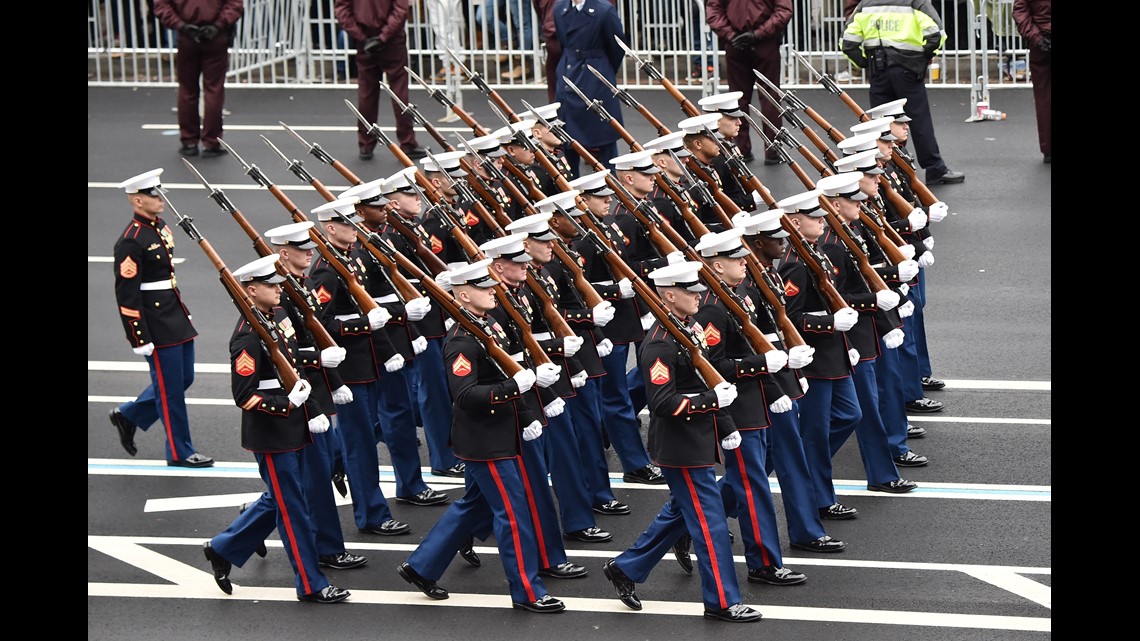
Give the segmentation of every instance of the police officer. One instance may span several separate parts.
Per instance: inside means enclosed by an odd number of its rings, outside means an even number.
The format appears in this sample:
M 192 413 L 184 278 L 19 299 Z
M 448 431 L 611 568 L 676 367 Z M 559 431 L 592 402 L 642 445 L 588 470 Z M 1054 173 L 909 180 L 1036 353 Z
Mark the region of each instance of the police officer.
M 130 178 L 117 185 L 125 192 L 133 210 L 132 220 L 114 244 L 115 298 L 128 342 L 135 354 L 146 357 L 152 383 L 133 400 L 113 408 L 110 413 L 110 421 L 117 431 L 121 445 L 130 456 L 138 454 L 134 436 L 138 429 L 148 430 L 155 421 L 161 420 L 166 438 L 165 456 L 167 465 L 198 468 L 214 466 L 214 459 L 196 451 L 192 442 L 184 393 L 194 381 L 196 331 L 177 285 L 173 265 L 174 237 L 161 215 L 166 205 L 161 195 L 161 167 Z
M 328 431 L 330 421 L 309 398 L 312 387 L 302 375 L 287 392 L 282 385 L 282 373 L 277 371 L 269 349 L 278 350 L 287 362 L 297 366 L 297 345 L 286 314 L 280 307 L 282 277 L 274 270 L 280 255 L 270 254 L 238 268 L 232 274 L 256 310 L 271 324 L 271 336 L 277 344 L 269 347 L 243 314 L 230 338 L 231 383 L 234 401 L 242 409 L 241 446 L 254 453 L 267 492 L 259 500 L 264 509 L 246 510 L 225 530 L 204 544 L 204 555 L 210 563 L 216 583 L 227 594 L 232 594 L 232 584 L 228 576 L 232 565 L 242 566 L 264 539 L 263 515 L 272 513 L 286 553 L 294 570 L 297 598 L 304 602 L 333 603 L 344 601 L 351 593 L 330 583 L 320 570 L 315 530 L 306 491 L 304 450 L 313 442 L 311 434 Z

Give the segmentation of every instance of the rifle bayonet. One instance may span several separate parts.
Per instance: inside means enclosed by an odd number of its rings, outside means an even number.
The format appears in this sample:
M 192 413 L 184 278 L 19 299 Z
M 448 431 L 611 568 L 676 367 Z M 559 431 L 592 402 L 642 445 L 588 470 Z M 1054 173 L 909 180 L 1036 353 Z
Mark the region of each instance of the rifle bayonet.
M 283 122 L 279 121 L 280 125 L 306 147 L 311 154 L 323 163 L 332 165 L 334 160 L 318 143 L 310 143 L 306 140 L 294 129 Z
M 409 67 L 405 66 L 406 70 L 415 81 L 421 84 L 430 97 L 436 100 L 449 109 L 456 105 L 442 90 L 432 88 L 425 80 Z
M 212 187 L 209 183 L 195 167 L 186 159 L 182 157 L 182 161 L 186 167 L 190 169 L 192 173 L 196 175 L 199 180 L 209 192 L 209 197 L 215 200 L 218 205 L 228 212 L 232 214 L 236 209 L 221 189 Z
M 351 101 L 345 98 L 344 102 L 355 115 L 359 121 L 365 125 L 367 132 L 377 138 L 387 146 L 391 146 L 392 142 L 382 131 L 378 124 L 368 122 Z
M 263 140 L 285 163 L 288 169 L 306 183 L 310 184 L 314 182 L 315 178 L 304 169 L 302 161 L 296 159 L 292 159 L 287 156 L 268 139 L 264 135 L 260 135 Z
M 257 183 L 267 188 L 273 187 L 272 183 L 268 180 L 257 166 L 248 163 L 227 143 L 223 140 L 219 138 L 219 144 L 228 151 L 230 155 L 234 157 L 242 166 L 245 174 L 251 177 Z

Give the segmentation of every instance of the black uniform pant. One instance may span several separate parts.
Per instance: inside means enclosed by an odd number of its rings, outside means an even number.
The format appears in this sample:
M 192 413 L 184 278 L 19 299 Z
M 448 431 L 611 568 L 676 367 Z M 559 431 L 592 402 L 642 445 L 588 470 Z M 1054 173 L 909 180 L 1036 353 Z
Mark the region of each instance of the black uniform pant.
M 920 76 L 901 66 L 893 65 L 880 72 L 872 72 L 870 81 L 869 100 L 872 107 L 902 98 L 908 99 L 903 108 L 910 119 L 910 140 L 914 143 L 915 157 L 920 166 L 926 170 L 925 183 L 940 177 L 949 170 L 941 156 L 935 134 L 925 82 L 925 76 Z
M 177 107 L 180 140 L 183 146 L 197 146 L 200 140 L 206 148 L 217 148 L 223 132 L 223 116 L 225 77 L 228 70 L 228 37 L 224 32 L 210 40 L 198 43 L 187 35 L 179 33 L 175 67 L 178 82 Z M 200 96 L 203 101 L 202 117 L 198 116 Z
M 1043 52 L 1033 47 L 1029 52 L 1029 60 L 1034 100 L 1040 151 L 1044 154 L 1051 154 L 1051 52 Z
M 725 47 L 728 83 L 730 91 L 740 91 L 744 93 L 739 102 L 739 108 L 763 126 L 770 140 L 775 138 L 775 131 L 754 118 L 749 109 L 753 93 L 754 84 L 759 81 L 753 70 L 758 71 L 774 84 L 779 87 L 780 66 L 779 39 L 772 38 L 758 42 L 747 50 L 740 50 L 730 44 Z M 779 127 L 782 123 L 778 107 L 765 97 L 765 93 L 757 92 L 759 107 L 765 118 Z M 743 155 L 751 154 L 750 126 L 747 119 L 742 118 L 739 132 L 735 141 Z M 777 155 L 773 152 L 765 152 L 767 158 L 776 159 Z

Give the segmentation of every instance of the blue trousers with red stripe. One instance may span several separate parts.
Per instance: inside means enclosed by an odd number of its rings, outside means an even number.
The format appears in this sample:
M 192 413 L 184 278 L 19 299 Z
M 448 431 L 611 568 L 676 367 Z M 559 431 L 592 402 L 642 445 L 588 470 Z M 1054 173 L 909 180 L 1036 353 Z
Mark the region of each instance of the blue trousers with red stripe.
M 738 430 L 742 441 L 738 448 L 724 451 L 724 475 L 719 481 L 726 514 L 738 518 L 744 545 L 747 568 L 754 569 L 766 566 L 782 567 L 782 557 L 773 499 L 765 464 L 769 443 L 769 428 Z
M 632 472 L 642 468 L 651 463 L 640 432 L 641 423 L 634 411 L 630 395 L 626 373 L 629 350 L 629 344 L 615 344 L 611 353 L 602 360 L 608 375 L 601 378 L 601 414 L 612 445 L 620 460 L 625 472 Z
M 347 384 L 353 395 L 353 402 L 338 406 L 337 420 L 346 475 L 352 498 L 355 523 L 358 529 L 363 530 L 377 527 L 393 517 L 380 485 L 379 464 L 375 426 L 377 419 L 376 410 L 378 402 L 377 382 L 353 383 Z
M 195 343 L 193 339 L 180 344 L 156 348 L 146 359 L 149 367 L 151 384 L 133 400 L 118 406 L 122 415 L 145 432 L 157 421 L 161 419 L 166 439 L 165 456 L 168 463 L 184 460 L 196 452 L 191 438 L 185 393 L 194 381 Z
M 612 490 L 602 434 L 602 427 L 600 397 L 601 377 L 587 379 L 583 387 L 576 389 L 577 395 L 565 401 L 574 426 L 579 443 L 579 452 L 582 457 L 580 467 L 593 506 L 604 504 L 616 498 Z
M 329 582 L 320 570 L 315 533 L 305 496 L 305 458 L 302 450 L 281 453 L 254 453 L 261 476 L 266 485 L 267 491 L 225 530 L 211 539 L 211 545 L 215 551 L 232 564 L 241 567 L 257 547 L 272 530 L 265 531 L 266 514 L 272 513 L 275 517 L 275 525 L 295 574 L 295 588 L 299 596 L 318 592 L 328 586 Z
M 765 469 L 774 471 L 779 481 L 789 540 L 796 543 L 806 543 L 827 535 L 819 516 L 816 499 L 800 431 L 799 414 L 799 401 L 797 400 L 790 411 L 770 414 L 771 425 L 768 429 L 770 445 Z
M 305 478 L 305 491 L 310 513 L 316 533 L 317 550 L 320 555 L 338 555 L 345 552 L 344 538 L 337 506 L 331 481 L 331 468 L 336 452 L 332 445 L 340 438 L 335 422 L 333 427 L 325 432 L 312 434 L 313 443 L 303 450 Z
M 592 507 L 592 500 L 584 474 L 584 461 L 580 452 L 576 426 L 571 419 L 571 413 L 564 410 L 560 415 L 549 418 L 540 440 L 544 443 L 546 464 L 549 471 L 560 514 L 563 532 L 573 532 L 596 526 L 596 521 Z
M 800 424 L 805 453 L 812 478 L 812 484 L 819 508 L 825 508 L 833 504 L 835 494 L 832 476 L 832 459 L 830 445 L 830 435 L 833 430 L 840 431 L 851 428 L 858 423 L 861 417 L 861 411 L 852 376 L 837 379 L 809 378 L 809 389 L 799 401 L 800 413 Z
M 883 344 L 880 357 L 875 361 L 876 377 L 878 387 L 879 409 L 886 431 L 888 443 L 893 457 L 903 456 L 910 449 L 907 440 L 907 420 L 899 349 L 887 349 Z
M 880 414 L 876 370 L 874 361 L 858 361 L 852 378 L 862 416 L 855 425 L 844 424 L 833 427 L 830 437 L 830 449 L 832 458 L 847 441 L 854 430 L 856 435 L 868 485 L 881 485 L 900 478 L 893 460 L 887 438 L 887 432 Z M 830 501 L 828 505 L 837 501 L 832 484 L 832 493 L 819 498 Z
M 513 602 L 533 602 L 548 594 L 537 572 L 540 566 L 527 494 L 520 471 L 519 457 L 488 461 L 466 460 L 467 493 L 463 497 L 451 503 L 407 561 L 416 572 L 429 580 L 438 581 L 466 539 L 490 519 Z
M 430 468 L 434 470 L 445 470 L 455 465 L 458 461 L 449 444 L 452 415 L 451 404 L 439 399 L 450 399 L 450 394 L 442 358 L 443 337 L 427 338 L 427 349 L 415 357 L 408 378 L 410 391 L 422 425 L 429 452 Z
M 417 431 L 407 377 L 410 364 L 394 372 L 382 372 L 377 383 L 377 421 L 375 425 L 375 446 L 383 442 L 388 449 L 396 477 L 396 496 L 402 497 L 415 495 L 429 488 L 422 477 L 421 463 L 417 446 Z
M 702 583 L 702 601 L 707 609 L 722 609 L 742 602 L 731 549 L 727 520 L 714 466 L 700 467 L 661 467 L 670 490 L 670 497 L 650 525 L 635 541 L 633 545 L 615 558 L 616 565 L 634 582 L 643 583 L 657 564 L 672 547 L 681 534 L 687 531 L 692 539 Z
M 537 545 L 540 569 L 559 565 L 567 561 L 562 534 L 558 519 L 558 511 L 550 485 L 549 474 L 545 460 L 546 447 L 545 442 L 549 437 L 545 433 L 549 426 L 543 429 L 543 435 L 530 441 L 523 441 L 519 467 L 520 476 L 525 484 L 530 516 Z

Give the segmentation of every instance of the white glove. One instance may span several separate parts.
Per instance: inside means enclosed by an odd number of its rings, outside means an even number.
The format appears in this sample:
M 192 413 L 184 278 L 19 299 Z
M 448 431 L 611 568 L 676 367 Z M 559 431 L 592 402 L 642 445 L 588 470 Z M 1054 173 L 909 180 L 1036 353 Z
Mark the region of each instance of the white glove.
M 287 395 L 289 402 L 296 407 L 301 407 L 308 398 L 311 391 L 311 386 L 306 380 L 298 380 L 291 391 Z
M 344 361 L 347 353 L 345 348 L 334 345 L 320 351 L 320 362 L 322 367 L 329 368 L 335 368 Z
M 716 393 L 718 405 L 722 408 L 731 405 L 738 395 L 738 391 L 735 384 L 723 382 L 714 387 L 714 392 Z
M 738 448 L 741 443 L 741 437 L 738 431 L 733 431 L 732 433 L 722 439 L 721 442 L 722 447 L 727 450 L 732 450 Z
M 552 363 L 545 363 L 538 366 L 535 371 L 536 375 L 536 383 L 541 388 L 547 388 L 554 384 L 559 378 L 562 371 L 561 367 Z
M 789 357 L 787 366 L 791 369 L 800 369 L 806 366 L 812 362 L 815 349 L 808 345 L 801 345 L 790 348 L 788 352 Z
M 386 372 L 394 372 L 399 370 L 405 366 L 405 360 L 402 355 L 396 354 L 386 361 L 384 365 Z
M 439 287 L 448 292 L 452 291 L 451 274 L 450 270 L 443 270 L 434 276 L 434 280 Z
M 901 329 L 897 328 L 892 330 L 883 336 L 883 342 L 886 348 L 891 349 L 896 349 L 903 343 L 904 337 L 904 333 Z
M 313 418 L 308 421 L 308 428 L 311 433 L 322 433 L 327 432 L 330 426 L 330 422 L 326 415 L 322 413 Z
M 925 227 L 929 216 L 919 208 L 915 208 L 906 218 L 911 231 L 918 231 Z
M 523 441 L 529 441 L 534 440 L 540 436 L 542 432 L 542 424 L 536 420 L 524 428 L 523 433 Z
M 809 388 L 808 378 L 802 376 L 799 380 L 800 386 L 804 394 L 806 394 Z
M 612 342 L 607 338 L 597 344 L 596 347 L 599 357 L 604 358 L 608 356 L 612 351 L 614 346 Z
M 599 327 L 603 327 L 611 321 L 612 321 L 616 313 L 615 307 L 608 301 L 603 301 L 592 308 L 592 314 L 595 325 Z
M 926 248 L 929 251 L 933 250 L 935 242 L 933 235 L 922 240 L 923 244 Z
M 370 325 L 371 330 L 375 331 L 383 327 L 391 318 L 391 314 L 383 307 L 378 306 L 367 313 L 367 317 Z
M 792 410 L 792 401 L 787 395 L 783 395 L 769 405 L 769 409 L 774 413 L 783 413 Z
M 563 353 L 565 357 L 573 357 L 580 349 L 584 342 L 584 338 L 574 335 L 564 337 L 563 342 Z
M 900 301 L 900 296 L 895 292 L 889 289 L 885 289 L 880 291 L 876 292 L 876 303 L 879 308 L 884 311 L 888 311 L 896 307 Z
M 907 283 L 900 283 L 898 287 L 898 291 L 901 297 L 905 298 L 908 295 L 910 287 Z
M 919 270 L 919 266 L 917 262 L 911 259 L 900 262 L 897 266 L 900 280 L 904 283 L 911 281 L 918 275 Z M 907 245 L 913 251 L 913 246 Z
M 544 413 L 546 417 L 555 417 L 563 413 L 566 404 L 562 398 L 556 398 L 544 407 Z
M 858 313 L 849 307 L 845 307 L 834 313 L 834 324 L 835 330 L 843 332 L 851 329 L 858 321 Z
M 334 404 L 341 405 L 347 404 L 353 402 L 353 395 L 351 389 L 344 385 L 332 392 L 332 396 Z
M 633 298 L 635 294 L 631 281 L 627 278 L 623 278 L 617 282 L 620 290 L 620 297 L 623 299 Z
M 588 376 L 587 372 L 584 370 L 570 377 L 571 386 L 576 389 L 583 387 L 586 383 Z
M 756 189 L 751 192 L 751 196 L 756 206 L 759 207 L 764 202 L 762 196 Z
M 132 348 L 132 350 L 135 354 L 140 355 L 145 357 L 153 354 L 155 347 L 153 342 L 150 342 L 138 347 Z
M 423 319 L 431 309 L 431 302 L 429 298 L 421 296 L 408 301 L 405 305 L 405 310 L 408 320 L 413 321 L 418 321 Z
M 529 369 L 523 369 L 513 375 L 513 379 L 516 381 L 520 393 L 524 393 L 530 390 L 535 384 L 537 377 L 534 371 Z
M 860 355 L 857 349 L 852 348 L 848 350 L 848 354 L 851 366 L 854 368 L 859 361 Z
M 666 255 L 666 258 L 669 265 L 685 262 L 686 259 L 684 253 L 678 250 L 679 251 L 673 251 Z
M 938 201 L 928 206 L 928 217 L 930 223 L 937 223 L 944 219 L 948 213 L 948 206 L 943 201 Z
M 652 313 L 647 313 L 640 318 L 641 325 L 644 331 L 648 331 L 656 319 Z
M 899 306 L 899 314 L 901 318 L 905 318 L 910 317 L 913 313 L 915 308 L 913 302 L 909 300 Z
M 918 258 L 918 263 L 921 268 L 926 268 L 934 264 L 935 260 L 933 253 L 931 251 L 927 251 Z
M 428 342 L 426 337 L 421 336 L 411 341 L 412 348 L 415 355 L 419 355 L 427 349 Z
M 899 250 L 906 259 L 913 259 L 915 255 L 916 251 L 915 247 L 909 243 L 905 243 L 898 247 Z
M 448 331 L 455 325 L 456 321 L 453 318 L 449 317 L 444 319 L 444 324 L 445 330 Z
M 769 373 L 775 373 L 788 364 L 789 358 L 787 352 L 777 349 L 773 349 L 764 353 L 767 368 Z

